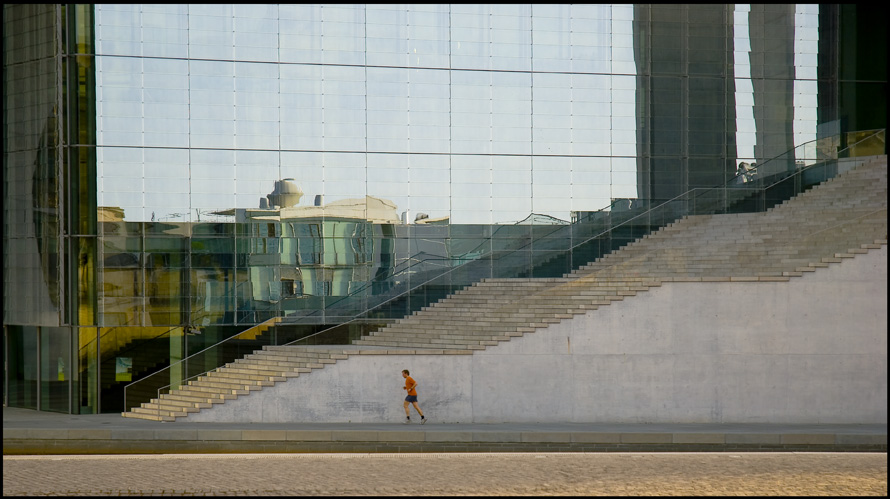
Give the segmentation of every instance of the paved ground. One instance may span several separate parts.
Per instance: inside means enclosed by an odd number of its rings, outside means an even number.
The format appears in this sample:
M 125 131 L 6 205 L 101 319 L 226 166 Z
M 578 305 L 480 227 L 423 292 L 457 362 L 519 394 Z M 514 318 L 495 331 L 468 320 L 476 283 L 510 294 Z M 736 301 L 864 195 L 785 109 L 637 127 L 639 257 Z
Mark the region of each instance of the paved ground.
M 90 456 L 3 456 L 3 495 L 172 495 L 537 495 L 760 495 L 887 496 L 887 453 L 784 453 L 661 453 L 503 453 L 347 454 L 254 454 Z
M 3 407 L 3 496 L 63 495 L 521 495 L 887 495 L 886 424 L 860 425 L 556 424 L 517 423 L 501 424 L 437 424 L 434 419 L 426 425 L 376 424 L 280 424 L 162 423 L 124 418 L 117 414 L 69 415 Z
M 281 453 L 421 453 L 456 452 L 583 452 L 796 451 L 886 452 L 887 424 L 861 425 L 699 424 L 524 423 L 484 424 L 438 424 L 433 417 L 427 425 L 404 425 L 397 423 L 289 423 L 259 424 L 178 422 L 165 423 L 127 418 L 117 414 L 71 415 L 12 408 L 3 408 L 3 455 L 70 454 Z

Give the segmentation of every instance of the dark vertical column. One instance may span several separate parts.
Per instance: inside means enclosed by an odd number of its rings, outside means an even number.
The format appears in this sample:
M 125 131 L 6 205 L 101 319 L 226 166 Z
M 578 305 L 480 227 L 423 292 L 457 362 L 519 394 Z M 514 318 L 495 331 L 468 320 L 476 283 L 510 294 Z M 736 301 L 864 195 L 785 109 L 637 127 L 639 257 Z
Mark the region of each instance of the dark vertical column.
M 793 85 L 795 76 L 794 55 L 794 20 L 795 8 L 793 4 L 751 4 L 749 20 L 751 51 L 751 75 L 754 92 L 754 117 L 756 129 L 756 142 L 754 153 L 758 165 L 794 149 L 793 129 L 794 95 Z M 786 161 L 793 163 L 794 157 L 788 157 Z
M 637 67 L 637 137 L 638 191 L 640 197 L 656 201 L 669 199 L 682 194 L 692 187 L 709 187 L 723 184 L 735 168 L 735 90 L 733 68 L 733 7 L 729 5 L 646 4 L 634 6 L 634 50 Z

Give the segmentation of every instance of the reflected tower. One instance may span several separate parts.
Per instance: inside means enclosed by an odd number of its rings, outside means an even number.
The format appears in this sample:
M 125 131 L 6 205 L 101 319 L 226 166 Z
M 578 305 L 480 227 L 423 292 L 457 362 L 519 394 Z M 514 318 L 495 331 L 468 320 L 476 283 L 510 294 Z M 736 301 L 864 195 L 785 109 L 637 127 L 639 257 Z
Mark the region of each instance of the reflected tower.
M 681 194 L 694 187 L 720 185 L 733 172 L 736 157 L 735 132 L 734 80 L 731 76 L 733 51 L 733 7 L 729 5 L 683 5 L 635 4 L 634 9 L 634 52 L 637 65 L 637 160 L 638 190 L 640 197 L 655 200 L 666 200 Z
M 733 5 L 663 5 L 643 4 L 634 6 L 634 50 L 637 63 L 638 181 L 640 196 L 656 200 L 670 199 L 696 187 L 709 187 L 724 184 L 735 172 L 737 151 L 736 78 L 750 76 L 736 74 L 734 55 L 736 35 L 750 38 L 751 48 L 746 63 L 750 64 L 755 134 L 754 161 L 760 163 L 794 149 L 795 5 L 751 5 L 747 18 L 747 33 L 735 33 L 737 26 Z
M 756 130 L 756 142 L 754 148 L 755 161 L 759 164 L 790 151 L 795 147 L 793 135 L 795 62 L 794 57 L 794 29 L 795 4 L 751 4 L 748 21 L 751 47 L 750 56 L 751 78 L 754 91 L 753 111 Z M 793 163 L 793 157 L 787 160 Z

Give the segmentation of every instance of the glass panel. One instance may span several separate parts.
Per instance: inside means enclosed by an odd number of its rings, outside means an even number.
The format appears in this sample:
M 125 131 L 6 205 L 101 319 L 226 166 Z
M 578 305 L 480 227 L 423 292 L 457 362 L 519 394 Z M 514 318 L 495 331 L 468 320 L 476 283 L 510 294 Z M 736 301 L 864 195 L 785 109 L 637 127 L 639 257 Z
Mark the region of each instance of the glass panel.
M 555 4 L 548 5 L 532 5 L 533 22 L 532 29 L 532 70 L 537 71 L 557 72 L 564 71 L 571 71 L 572 66 L 571 33 L 572 26 L 571 19 L 572 6 Z
M 235 206 L 235 155 L 233 150 L 206 150 L 190 149 L 189 167 L 190 177 L 190 210 L 181 216 L 180 220 L 197 222 L 205 220 L 215 212 L 227 210 Z
M 144 104 L 138 110 L 134 105 L 132 110 L 138 116 L 144 116 L 144 145 L 151 147 L 188 147 L 190 107 L 189 94 L 189 62 L 184 60 L 148 58 L 144 60 L 142 80 Z M 146 157 L 151 153 L 146 150 Z M 200 108 L 194 109 L 200 113 Z
M 368 5 L 366 9 L 367 23 L 367 39 L 366 43 L 367 61 L 368 65 L 399 66 L 404 66 L 408 64 L 409 56 L 408 25 L 407 19 L 408 13 L 406 6 Z
M 234 5 L 188 5 L 188 55 L 194 59 L 209 59 L 234 60 Z
M 577 157 L 572 159 L 572 171 L 571 175 L 573 211 L 593 211 L 601 209 L 609 205 L 612 197 L 611 192 L 611 161 L 607 158 L 583 158 Z
M 409 65 L 415 67 L 438 68 L 445 68 L 450 67 L 450 6 L 442 4 L 417 4 L 408 6 Z
M 456 4 L 450 6 L 451 14 L 450 25 L 451 67 L 455 69 L 488 69 L 490 65 L 490 18 L 488 5 L 468 4 Z
M 451 89 L 448 74 L 443 71 L 433 71 L 416 69 L 409 72 L 408 96 L 409 122 L 409 147 L 412 152 L 425 152 L 448 153 L 450 149 L 450 134 L 451 118 L 449 114 Z
M 6 382 L 8 386 L 6 395 L 9 406 L 31 409 L 38 409 L 38 366 L 37 327 L 17 326 L 10 325 L 5 327 L 5 342 Z
M 322 67 L 314 65 L 297 65 L 287 64 L 279 67 L 280 75 L 280 102 L 283 109 L 299 109 L 299 112 L 279 112 L 281 123 L 281 148 L 292 150 L 322 150 L 323 124 L 323 112 L 324 108 Z M 282 51 L 282 57 L 286 52 Z
M 112 55 L 141 55 L 142 51 L 141 40 L 141 30 L 137 28 L 141 25 L 141 5 L 101 5 L 96 7 L 96 47 L 97 53 Z
M 563 157 L 535 157 L 532 166 L 533 214 L 548 217 L 555 223 L 568 223 L 572 207 L 571 188 L 571 158 Z
M 94 414 L 99 412 L 99 397 L 98 378 L 99 374 L 98 351 L 98 332 L 96 328 L 77 328 L 77 354 L 76 359 L 77 363 L 75 391 L 74 399 L 77 406 L 75 413 L 86 414 Z
M 404 152 L 408 151 L 409 127 L 409 109 L 408 86 L 409 71 L 405 69 L 383 68 L 369 68 L 367 74 L 367 149 L 374 151 L 381 151 Z
M 323 55 L 324 64 L 351 64 L 360 65 L 365 63 L 365 7 L 361 5 L 327 5 L 321 10 L 322 30 L 321 44 Z
M 277 149 L 279 145 L 279 85 L 278 65 L 238 63 L 235 66 L 235 94 L 234 98 L 235 108 L 236 138 L 235 147 L 242 149 Z
M 322 54 L 321 47 L 322 26 L 320 22 L 322 5 L 301 4 L 303 5 L 279 5 L 279 57 L 281 62 L 295 62 L 320 63 Z
M 41 395 L 40 410 L 49 411 L 66 413 L 70 412 L 71 364 L 71 334 L 69 328 L 40 328 L 40 359 L 41 371 L 40 375 L 41 385 L 40 391 Z
M 163 149 L 149 148 L 144 150 L 145 192 L 145 209 L 146 219 L 155 222 L 185 221 L 190 208 L 189 193 L 189 151 L 185 149 Z
M 527 71 L 531 70 L 531 53 L 532 28 L 531 5 L 509 5 L 499 4 L 491 6 L 490 26 L 491 58 L 491 69 L 496 70 Z
M 143 55 L 147 57 L 184 58 L 188 56 L 187 50 L 188 44 L 188 6 L 179 4 L 159 5 L 142 5 L 142 45 Z
M 278 48 L 279 14 L 277 5 L 235 5 L 233 10 L 234 20 L 233 26 L 234 46 L 234 56 L 236 60 L 249 61 L 267 61 L 276 62 L 278 58 Z
M 75 308 L 76 318 L 75 323 L 81 325 L 95 325 L 97 312 L 96 307 L 98 301 L 97 280 L 97 238 L 93 237 L 86 238 L 82 237 L 74 240 L 73 244 L 76 244 L 76 249 L 70 251 L 70 268 L 74 273 L 73 280 L 76 284 L 76 303 Z
M 324 123 L 322 127 L 324 149 L 335 151 L 359 151 L 365 149 L 366 117 L 366 88 L 364 72 L 363 68 L 357 68 L 342 66 L 323 66 Z M 349 52 L 337 52 L 345 55 Z

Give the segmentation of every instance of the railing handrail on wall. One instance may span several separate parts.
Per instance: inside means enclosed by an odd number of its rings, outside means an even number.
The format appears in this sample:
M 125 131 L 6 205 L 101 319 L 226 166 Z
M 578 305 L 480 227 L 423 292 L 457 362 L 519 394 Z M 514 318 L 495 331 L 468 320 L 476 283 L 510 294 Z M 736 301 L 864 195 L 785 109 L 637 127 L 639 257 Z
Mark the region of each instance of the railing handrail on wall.
M 642 218 L 652 212 L 696 193 L 711 191 L 715 189 L 725 189 L 735 180 L 744 174 L 739 173 L 723 186 L 706 188 L 693 188 L 673 198 L 648 209 L 644 212 L 607 229 L 600 233 L 570 247 L 567 252 L 602 236 L 616 229 L 629 224 L 635 219 Z M 356 317 L 351 320 L 287 343 L 289 345 L 320 335 L 348 324 L 370 319 Z M 777 160 L 792 152 L 823 139 L 817 139 L 798 146 L 758 166 L 755 171 L 772 161 Z M 884 129 L 869 130 L 874 133 L 860 140 L 844 149 L 849 150 L 859 144 L 884 133 Z M 459 268 L 459 266 L 453 268 L 442 274 L 437 276 L 406 291 L 402 294 L 409 293 Z M 756 188 L 752 187 L 746 189 L 754 191 L 764 191 L 789 178 L 785 177 L 769 185 Z M 381 306 L 403 296 L 399 295 L 366 310 L 358 315 L 364 315 Z M 818 161 L 804 168 L 797 169 L 792 175 L 798 175 L 810 168 L 822 164 Z M 833 158 L 825 158 L 825 161 L 836 161 L 842 151 L 837 151 Z M 731 188 L 735 190 L 742 190 L 739 188 Z M 472 263 L 472 261 L 461 265 Z
M 694 195 L 723 189 L 759 191 L 763 192 L 792 176 L 801 174 L 805 171 L 829 161 L 837 161 L 844 151 L 848 152 L 858 145 L 885 133 L 884 129 L 866 130 L 861 133 L 874 132 L 841 150 L 833 151 L 830 156 L 804 167 L 796 168 L 787 176 L 767 186 L 755 187 L 735 187 L 731 186 L 745 173 L 739 173 L 722 186 L 692 189 L 650 208 L 645 211 L 571 246 L 565 253 L 569 253 L 580 246 L 607 235 L 619 228 L 629 225 L 632 221 L 644 218 L 655 211 Z M 289 345 L 316 337 L 347 325 L 370 320 L 366 316 L 371 312 L 420 288 L 445 277 L 453 272 L 481 259 L 483 255 L 461 263 L 440 274 L 412 287 L 397 295 L 366 309 L 347 321 L 284 344 Z M 125 410 L 127 388 L 185 363 L 194 357 L 235 339 L 246 333 L 268 323 L 280 322 L 283 318 L 275 317 L 210 346 L 125 386 L 124 391 Z M 757 166 L 754 171 L 763 171 L 770 162 L 777 161 L 793 152 L 825 139 L 814 140 L 800 145 Z M 178 380 L 176 384 L 182 384 L 189 380 L 205 374 L 218 367 Z M 173 382 L 158 389 L 159 397 L 161 391 L 173 385 Z M 679 215 L 675 220 L 684 215 Z
M 628 225 L 633 221 L 640 218 L 644 218 L 647 214 L 660 208 L 694 193 L 703 193 L 717 189 L 732 189 L 739 191 L 745 184 L 741 181 L 761 176 L 760 172 L 767 169 L 767 166 L 789 156 L 789 154 L 826 140 L 826 138 L 822 138 L 813 140 L 797 146 L 790 150 L 766 161 L 745 172 L 739 172 L 724 184 L 726 185 L 706 188 L 695 188 L 650 208 L 645 212 L 632 217 L 625 221 L 609 228 L 602 232 L 586 239 L 578 243 L 574 243 L 567 251 L 574 249 L 602 236 L 606 233 L 623 226 Z M 472 259 L 457 266 L 453 266 L 442 274 L 437 275 L 422 283 L 403 292 L 399 295 L 386 300 L 367 309 L 357 315 L 362 315 L 423 286 L 455 270 L 458 270 L 462 266 L 476 260 Z M 845 148 L 844 150 L 849 150 L 883 132 L 883 129 L 868 130 L 862 131 L 860 133 L 871 133 L 870 135 Z M 354 295 L 358 294 L 367 288 L 370 284 L 354 292 L 340 298 L 338 302 L 343 301 Z M 837 135 L 828 138 L 832 143 L 841 135 Z M 492 236 L 485 239 L 484 241 L 490 241 L 495 237 L 493 232 Z M 811 166 L 817 164 L 819 160 L 815 158 L 807 158 L 816 161 Z M 834 151 L 835 157 L 842 151 Z M 597 212 L 604 212 L 608 210 L 604 208 Z M 833 158 L 828 157 L 824 160 L 829 160 Z M 607 208 L 612 208 L 613 203 Z M 483 246 L 484 242 L 477 247 Z M 458 258 L 465 257 L 465 254 Z M 414 264 L 419 265 L 420 261 Z M 449 260 L 455 260 L 457 258 L 453 258 Z M 796 154 L 791 156 L 795 158 Z M 771 186 L 767 186 L 763 188 L 768 188 Z M 526 247 L 524 246 L 516 250 Z
M 159 375 L 166 370 L 170 370 L 185 363 L 192 358 L 210 350 L 210 349 L 217 348 L 227 342 L 238 339 L 243 336 L 264 326 L 269 327 L 280 321 L 281 317 L 274 317 L 253 326 L 190 355 L 155 372 L 145 376 L 138 380 L 124 386 L 124 403 L 125 411 L 128 406 L 126 402 L 128 388 L 134 385 L 142 382 L 153 376 Z M 166 384 L 162 389 L 171 386 Z M 192 377 L 183 379 L 184 382 Z

